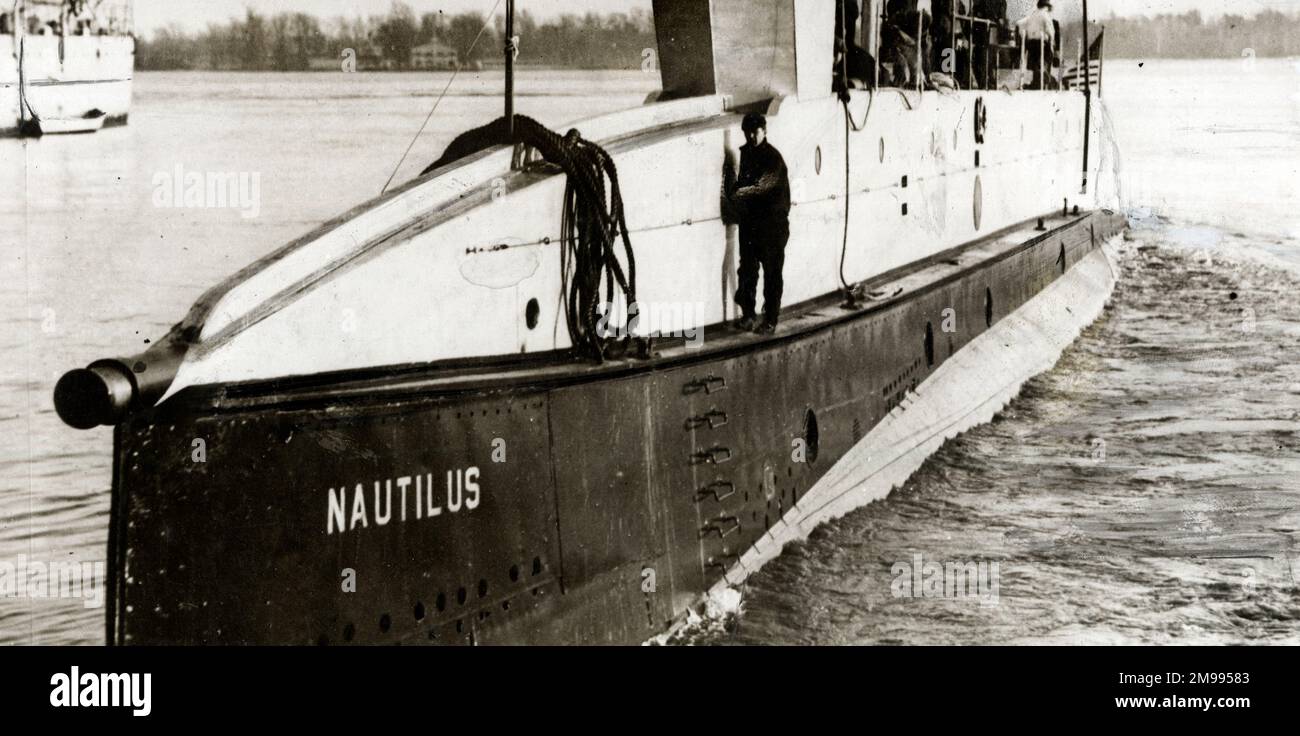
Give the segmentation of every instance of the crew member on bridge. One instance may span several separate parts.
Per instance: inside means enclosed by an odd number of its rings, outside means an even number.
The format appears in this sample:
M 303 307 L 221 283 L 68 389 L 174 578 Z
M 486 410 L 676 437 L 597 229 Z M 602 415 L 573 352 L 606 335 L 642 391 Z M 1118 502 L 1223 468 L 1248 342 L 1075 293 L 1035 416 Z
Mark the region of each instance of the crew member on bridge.
M 875 59 L 857 44 L 857 27 L 860 16 L 858 0 L 837 0 L 836 9 L 834 80 L 836 91 L 848 90 L 851 85 L 850 80 L 856 80 L 870 87 L 874 81 Z
M 1051 13 L 1053 8 L 1050 0 L 1038 0 L 1037 9 L 1016 23 L 1024 46 L 1028 67 L 1033 73 L 1032 88 L 1041 89 L 1046 88 L 1046 75 L 1051 71 L 1056 32 Z
M 964 51 L 968 46 L 961 23 L 954 23 L 953 13 L 964 16 L 967 10 L 965 3 L 954 0 L 932 0 L 933 21 L 931 25 L 931 47 L 930 70 L 947 74 L 956 82 L 965 83 L 968 77 L 966 67 L 969 51 Z
M 929 63 L 930 44 L 929 40 L 930 14 L 920 9 L 916 0 L 887 0 L 885 7 L 885 16 L 881 34 L 881 46 L 880 61 L 891 65 L 893 72 L 888 86 L 909 87 L 916 85 L 928 76 L 928 70 L 924 69 Z M 918 52 L 918 43 L 924 44 Z
M 1007 0 L 975 0 L 972 8 L 974 17 L 989 21 L 991 26 L 984 28 L 977 28 L 973 38 L 973 60 L 976 82 L 979 87 L 989 89 L 997 89 L 997 79 L 993 78 L 993 70 L 990 66 L 997 67 L 995 54 L 999 53 L 997 46 L 1005 36 L 1005 29 L 1007 22 Z
M 747 143 L 741 147 L 741 162 L 736 187 L 728 196 L 728 203 L 740 225 L 740 259 L 736 300 L 742 314 L 735 327 L 744 330 L 754 330 L 761 334 L 773 334 L 779 318 L 783 288 L 783 269 L 786 244 L 789 238 L 789 214 L 791 198 L 787 167 L 780 153 L 767 139 L 766 119 L 759 113 L 749 113 L 743 120 L 742 127 Z M 764 282 L 763 321 L 757 324 L 756 295 L 760 266 Z

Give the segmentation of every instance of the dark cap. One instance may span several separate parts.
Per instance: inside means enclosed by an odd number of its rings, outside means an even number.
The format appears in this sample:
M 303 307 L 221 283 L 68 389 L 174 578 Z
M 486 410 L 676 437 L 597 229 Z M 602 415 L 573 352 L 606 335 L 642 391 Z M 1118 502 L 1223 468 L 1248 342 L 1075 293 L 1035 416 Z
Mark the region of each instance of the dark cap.
M 1038 8 L 1042 8 L 1046 7 L 1052 10 L 1052 3 L 1048 0 L 1038 0 L 1037 5 Z
M 742 130 L 746 132 L 756 130 L 761 128 L 765 130 L 767 126 L 765 117 L 759 113 L 749 113 L 744 116 L 742 124 Z

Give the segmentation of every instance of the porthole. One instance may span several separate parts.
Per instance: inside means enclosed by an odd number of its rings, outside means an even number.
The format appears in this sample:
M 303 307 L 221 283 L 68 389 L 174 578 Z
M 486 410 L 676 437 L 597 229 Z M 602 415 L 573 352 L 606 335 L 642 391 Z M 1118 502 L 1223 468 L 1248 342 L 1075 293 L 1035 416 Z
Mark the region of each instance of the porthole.
M 973 203 L 973 222 L 975 230 L 979 231 L 982 221 L 982 182 L 981 177 L 977 175 L 974 182 Z
M 413 611 L 415 620 L 418 622 L 423 620 L 427 614 L 423 602 L 417 602 Z
M 820 146 L 817 146 L 815 150 L 815 170 L 817 174 L 820 174 L 822 169 L 822 163 L 823 159 L 822 154 L 822 150 Z
M 993 296 L 990 288 L 986 288 L 984 308 L 987 327 L 991 327 L 993 323 Z
M 883 163 L 885 156 L 885 142 L 882 136 L 879 142 L 879 162 Z
M 806 454 L 807 462 L 811 464 L 815 462 L 819 453 L 819 431 L 818 424 L 815 412 L 811 408 L 806 411 L 805 417 L 804 438 L 806 446 Z
M 531 330 L 535 329 L 539 322 L 540 308 L 539 302 L 536 298 L 532 298 L 527 302 L 525 314 L 527 328 Z
M 381 615 L 379 622 L 379 628 L 382 633 L 388 633 L 391 628 L 391 617 L 386 613 Z
M 934 335 L 931 323 L 927 322 L 924 340 L 924 349 L 927 366 L 933 368 L 935 361 Z
M 1063 242 L 1060 242 L 1058 261 L 1062 275 L 1067 271 L 1067 259 L 1065 247 Z

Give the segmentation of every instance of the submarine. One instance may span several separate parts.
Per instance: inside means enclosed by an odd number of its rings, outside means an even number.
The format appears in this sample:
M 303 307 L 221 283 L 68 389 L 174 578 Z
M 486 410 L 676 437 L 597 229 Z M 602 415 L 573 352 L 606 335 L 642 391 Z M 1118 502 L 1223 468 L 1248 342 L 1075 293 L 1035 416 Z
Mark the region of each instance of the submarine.
M 661 90 L 635 109 L 579 120 L 561 134 L 513 112 L 459 137 L 424 173 L 333 219 L 213 286 L 144 354 L 95 360 L 62 376 L 54 390 L 55 408 L 70 428 L 113 427 L 113 476 L 108 537 L 106 640 L 119 645 L 640 644 L 662 635 L 824 522 L 887 496 L 947 440 L 991 418 L 1101 314 L 1114 287 L 1123 216 L 1098 206 L 1092 186 L 1102 169 L 1093 79 L 1084 74 L 1080 89 L 1033 73 L 988 20 L 948 12 L 965 39 L 951 83 L 892 86 L 900 69 L 878 62 L 866 81 L 837 72 L 836 34 L 843 17 L 833 0 L 654 0 Z M 738 233 L 722 198 L 738 159 L 742 117 L 759 111 L 789 170 L 792 196 L 782 320 L 772 335 L 735 328 Z M 883 1 L 865 2 L 858 39 L 879 60 L 891 25 Z

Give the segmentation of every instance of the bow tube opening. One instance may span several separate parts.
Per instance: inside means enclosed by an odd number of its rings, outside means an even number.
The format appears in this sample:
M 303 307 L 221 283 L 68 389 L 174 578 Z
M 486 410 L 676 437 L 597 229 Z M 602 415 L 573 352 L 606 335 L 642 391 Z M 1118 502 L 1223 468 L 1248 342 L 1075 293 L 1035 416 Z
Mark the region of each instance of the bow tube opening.
M 186 352 L 185 342 L 170 337 L 136 357 L 99 360 L 82 369 L 71 371 L 61 378 L 55 388 L 54 401 L 57 413 L 66 424 L 78 429 L 88 429 L 102 425 L 116 425 L 125 420 L 128 414 L 158 401 L 166 392 L 175 378 Z
M 54 404 L 59 417 L 72 428 L 85 430 L 104 425 L 115 425 L 124 417 L 136 394 L 136 387 L 128 372 L 119 363 L 106 361 L 94 364 L 87 368 L 70 371 L 59 380 L 54 390 Z

